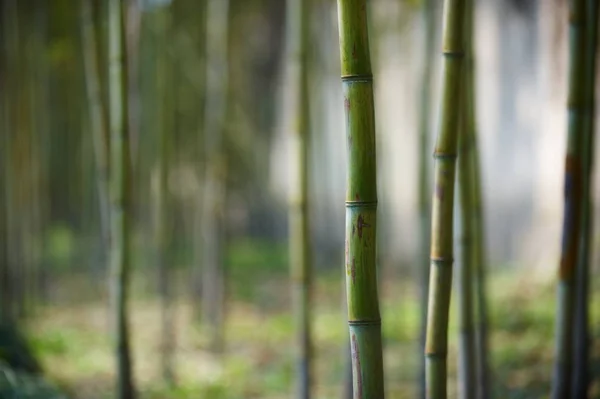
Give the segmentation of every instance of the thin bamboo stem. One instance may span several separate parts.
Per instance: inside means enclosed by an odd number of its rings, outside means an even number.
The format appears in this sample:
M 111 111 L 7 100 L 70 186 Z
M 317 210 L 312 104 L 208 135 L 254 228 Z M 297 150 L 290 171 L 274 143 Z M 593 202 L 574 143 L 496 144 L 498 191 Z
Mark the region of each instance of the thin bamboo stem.
M 429 154 L 429 135 L 431 127 L 430 120 L 432 115 L 431 108 L 431 91 L 433 72 L 435 38 L 436 34 L 435 11 L 435 0 L 426 0 L 423 5 L 424 39 L 424 61 L 422 74 L 419 134 L 419 155 L 418 202 L 420 242 L 419 262 L 417 262 L 420 280 L 420 303 L 422 307 L 419 348 L 420 354 L 424 350 L 427 324 L 427 306 L 429 275 L 429 266 L 426 262 L 429 249 L 431 230 L 431 219 L 430 215 L 431 207 Z M 426 398 L 425 379 L 425 361 L 423 357 L 420 372 L 419 398 Z
M 489 348 L 488 335 L 487 297 L 485 241 L 481 184 L 477 126 L 476 118 L 475 59 L 473 40 L 474 14 L 475 10 L 474 5 L 468 8 L 470 15 L 466 15 L 470 26 L 467 34 L 466 43 L 467 52 L 465 84 L 467 91 L 466 107 L 467 113 L 467 121 L 466 132 L 469 148 L 469 160 L 472 177 L 472 210 L 471 214 L 473 227 L 472 242 L 472 251 L 474 282 L 475 308 L 475 318 L 476 322 L 475 329 L 476 392 L 479 399 L 486 399 L 490 397 L 489 385 L 490 373 L 488 359 Z
M 586 49 L 585 40 L 585 0 L 571 0 L 570 5 L 569 24 L 570 50 L 568 116 L 569 122 L 565 169 L 565 198 L 562 240 L 562 248 L 559 271 L 556 329 L 556 354 L 552 393 L 552 399 L 565 399 L 570 397 L 573 356 L 573 320 L 575 285 L 575 271 L 578 260 L 580 240 L 581 212 L 581 207 L 584 165 L 582 164 L 583 142 L 585 131 L 585 53 Z
M 346 190 L 346 285 L 348 304 L 348 314 L 353 374 L 354 399 L 384 399 L 382 342 L 381 337 L 381 323 L 378 299 L 376 257 L 376 213 L 377 207 L 375 126 L 372 73 L 369 50 L 366 0 L 338 0 L 339 37 L 347 139 L 348 167 Z
M 434 156 L 435 160 L 434 187 L 432 214 L 431 263 L 429 294 L 427 333 L 425 352 L 426 360 L 426 385 L 428 398 L 439 399 L 447 397 L 447 351 L 449 308 L 452 282 L 453 248 L 453 206 L 459 122 L 460 116 L 460 96 L 464 55 L 464 28 L 465 0 L 444 0 L 443 69 L 443 78 L 440 131 L 438 135 Z
M 583 156 L 583 170 L 582 217 L 580 254 L 576 275 L 575 322 L 573 375 L 572 398 L 584 398 L 588 397 L 589 379 L 589 292 L 591 245 L 593 233 L 593 208 L 592 204 L 595 131 L 595 98 L 596 76 L 596 56 L 598 21 L 599 13 L 598 0 L 587 0 L 586 5 L 587 26 L 586 55 L 586 81 L 585 126 Z
M 111 0 L 108 5 L 109 9 L 109 56 L 110 140 L 111 171 L 110 182 L 111 208 L 111 275 L 111 282 L 114 319 L 114 334 L 117 363 L 117 399 L 131 399 L 135 396 L 133 384 L 127 307 L 128 303 L 130 264 L 130 188 L 129 184 L 130 168 L 128 120 L 127 82 L 124 25 L 123 0 Z
M 290 197 L 290 240 L 291 274 L 294 291 L 294 310 L 296 319 L 297 337 L 297 399 L 310 399 L 312 382 L 311 367 L 312 348 L 311 329 L 312 251 L 310 243 L 309 172 L 310 117 L 309 106 L 309 63 L 308 58 L 310 42 L 309 32 L 310 0 L 294 0 L 289 3 L 289 37 L 293 60 L 298 66 L 297 124 L 294 137 L 294 149 L 297 155 L 290 158 L 297 161 L 295 169 L 297 173 L 293 179 L 297 184 Z
M 220 351 L 224 343 L 223 331 L 225 312 L 225 274 L 223 258 L 225 233 L 224 226 L 224 209 L 226 197 L 226 160 L 223 145 L 228 104 L 229 20 L 229 0 L 207 0 L 207 19 L 206 52 L 207 66 L 205 113 L 204 118 L 205 123 L 206 173 L 204 185 L 204 196 L 202 212 L 203 246 L 202 311 L 206 329 L 210 337 L 211 347 L 214 351 Z
M 89 118 L 93 144 L 100 217 L 100 228 L 103 247 L 108 251 L 110 243 L 110 233 L 108 181 L 109 176 L 108 139 L 104 107 L 101 94 L 97 55 L 98 51 L 92 12 L 92 0 L 81 0 L 81 27 L 83 58 L 85 73 L 85 83 L 87 94 Z

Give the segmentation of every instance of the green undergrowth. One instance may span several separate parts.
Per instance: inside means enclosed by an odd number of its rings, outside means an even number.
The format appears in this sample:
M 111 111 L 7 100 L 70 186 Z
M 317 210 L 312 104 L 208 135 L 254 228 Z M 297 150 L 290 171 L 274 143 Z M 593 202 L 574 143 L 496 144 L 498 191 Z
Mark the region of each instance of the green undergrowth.
M 159 302 L 146 296 L 135 297 L 132 302 L 132 336 L 136 382 L 140 391 L 140 398 L 282 399 L 291 397 L 294 384 L 294 323 L 289 311 L 289 286 L 284 276 L 269 279 L 247 275 L 246 284 L 251 284 L 260 295 L 233 295 L 228 309 L 225 353 L 221 356 L 210 352 L 206 345 L 208 341 L 193 318 L 193 304 L 179 296 L 176 306 L 176 330 L 175 385 L 162 383 L 160 361 L 160 315 Z M 539 398 L 548 396 L 552 366 L 555 303 L 553 286 L 548 283 L 536 283 L 527 278 L 515 274 L 494 276 L 490 284 L 492 362 L 494 382 L 494 398 Z M 112 398 L 114 364 L 109 336 L 105 304 L 100 301 L 76 306 L 47 306 L 29 327 L 32 345 L 52 379 L 67 385 L 82 399 Z M 415 288 L 386 279 L 382 285 L 381 296 L 386 375 L 386 398 L 415 398 L 420 354 L 417 342 L 420 311 Z M 313 325 L 316 361 L 314 370 L 316 399 L 339 397 L 344 382 L 347 341 L 347 332 L 342 285 L 335 276 L 327 274 L 315 283 L 316 316 Z M 449 395 L 455 397 L 457 331 L 455 301 L 452 302 L 449 338 Z M 592 300 L 593 337 L 592 354 L 595 371 L 600 370 L 600 306 Z M 595 381 L 591 391 L 597 395 L 600 391 L 599 381 Z

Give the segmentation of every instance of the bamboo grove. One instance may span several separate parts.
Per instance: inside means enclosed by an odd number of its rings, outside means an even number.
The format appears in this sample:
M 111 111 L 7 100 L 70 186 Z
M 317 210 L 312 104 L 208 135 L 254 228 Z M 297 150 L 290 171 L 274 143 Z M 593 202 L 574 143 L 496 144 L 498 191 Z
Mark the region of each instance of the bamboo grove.
M 549 396 L 554 399 L 592 398 L 598 391 L 598 335 L 595 141 L 599 0 L 522 1 L 462 0 L 26 0 L 0 0 L 0 398 L 276 398 L 382 398 L 476 399 Z

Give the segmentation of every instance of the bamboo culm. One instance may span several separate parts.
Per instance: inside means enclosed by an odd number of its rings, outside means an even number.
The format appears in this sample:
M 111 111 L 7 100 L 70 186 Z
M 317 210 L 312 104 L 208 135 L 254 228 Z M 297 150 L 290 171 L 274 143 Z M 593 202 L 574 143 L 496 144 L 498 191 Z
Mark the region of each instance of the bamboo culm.
M 310 0 L 291 0 L 288 15 L 289 41 L 292 60 L 297 66 L 298 93 L 297 98 L 297 118 L 298 122 L 293 140 L 296 154 L 289 159 L 296 160 L 297 164 L 292 169 L 298 173 L 290 180 L 297 182 L 296 188 L 290 195 L 290 247 L 294 310 L 296 320 L 297 342 L 297 389 L 296 394 L 298 399 L 309 399 L 311 395 L 312 376 L 311 371 L 311 359 L 312 349 L 311 328 L 312 252 L 310 243 L 309 198 L 309 145 L 310 139 L 309 66 L 308 57 L 310 45 L 309 30 Z
M 170 197 L 168 187 L 168 178 L 170 167 L 171 145 L 171 137 L 173 129 L 173 109 L 171 56 L 166 51 L 170 29 L 171 17 L 169 9 L 159 11 L 157 22 L 160 28 L 157 37 L 157 65 L 156 72 L 157 92 L 162 104 L 157 111 L 157 124 L 159 131 L 159 142 L 158 167 L 159 179 L 157 201 L 156 237 L 158 253 L 159 288 L 161 299 L 161 365 L 163 378 L 167 384 L 173 384 L 175 380 L 173 367 L 174 337 L 173 285 L 171 279 L 168 252 L 169 248 L 170 226 L 169 221 Z
M 488 331 L 486 269 L 485 240 L 479 155 L 476 115 L 475 82 L 475 59 L 473 41 L 474 15 L 475 11 L 474 4 L 466 9 L 470 13 L 466 15 L 469 27 L 466 40 L 466 59 L 465 86 L 467 91 L 466 104 L 467 120 L 466 133 L 469 149 L 469 166 L 472 177 L 472 199 L 471 203 L 472 209 L 471 214 L 473 228 L 471 249 L 472 253 L 475 303 L 475 346 L 476 394 L 478 399 L 485 399 L 490 397 L 489 388 L 490 373 L 488 360 L 489 346 Z
M 430 200 L 429 135 L 431 126 L 430 121 L 432 114 L 430 105 L 431 101 L 431 89 L 436 28 L 435 19 L 435 0 L 426 0 L 423 5 L 424 38 L 424 61 L 422 74 L 419 131 L 419 167 L 418 192 L 419 231 L 420 237 L 419 241 L 420 248 L 418 265 L 420 292 L 420 303 L 422 307 L 421 318 L 419 349 L 420 354 L 424 350 L 427 324 L 427 306 L 429 275 L 429 266 L 426 259 L 428 254 L 431 230 L 431 220 L 430 216 L 431 206 Z M 425 362 L 423 358 L 420 370 L 420 388 L 419 398 L 424 399 L 426 395 L 425 384 Z
M 100 78 L 98 68 L 97 49 L 98 45 L 93 22 L 93 7 L 92 0 L 81 0 L 81 19 L 83 58 L 89 115 L 90 129 L 92 135 L 96 173 L 101 233 L 104 248 L 108 250 L 110 243 L 110 231 L 108 182 L 109 176 L 109 144 L 105 116 L 105 112 L 100 89 Z
M 570 398 L 573 349 L 573 318 L 575 287 L 575 270 L 578 263 L 580 241 L 582 182 L 584 165 L 582 164 L 583 138 L 585 131 L 585 37 L 585 0 L 571 0 L 570 5 L 569 26 L 570 48 L 568 111 L 568 133 L 565 168 L 564 194 L 565 198 L 562 234 L 562 244 L 557 293 L 556 346 L 554 375 L 551 398 L 556 399 Z
M 117 368 L 117 399 L 131 399 L 135 396 L 132 373 L 127 306 L 128 302 L 130 263 L 130 188 L 129 184 L 130 170 L 128 123 L 126 56 L 124 49 L 124 5 L 122 0 L 111 0 L 108 5 L 109 9 L 109 58 L 110 140 L 111 173 L 110 177 L 111 223 L 111 243 L 110 247 L 111 275 L 111 294 L 114 318 L 113 323 Z
M 585 127 L 583 151 L 583 175 L 581 243 L 576 275 L 575 319 L 573 383 L 572 398 L 585 398 L 588 394 L 590 373 L 589 366 L 589 291 L 591 243 L 593 230 L 592 188 L 595 140 L 595 112 L 596 60 L 598 20 L 599 15 L 598 0 L 586 0 L 587 33 L 585 69 L 586 82 L 585 87 Z
M 373 82 L 368 41 L 366 0 L 337 0 L 342 78 L 343 86 L 347 147 L 346 222 L 345 262 L 348 315 L 353 375 L 353 391 L 355 399 L 384 399 L 382 342 L 381 337 L 381 323 L 378 300 L 376 258 L 376 221 L 377 199 L 376 176 L 376 151 Z
M 224 223 L 224 204 L 226 200 L 226 160 L 223 146 L 227 109 L 228 86 L 229 0 L 207 0 L 207 14 L 206 57 L 207 61 L 206 94 L 204 121 L 205 148 L 206 160 L 204 195 L 202 206 L 203 267 L 202 286 L 202 311 L 204 327 L 209 335 L 211 350 L 219 352 L 224 345 L 223 329 L 225 313 L 225 274 L 223 256 L 225 236 Z
M 449 308 L 452 282 L 453 256 L 453 206 L 460 109 L 460 96 L 464 58 L 464 26 L 465 0 L 444 0 L 443 69 L 442 96 L 440 130 L 435 147 L 434 189 L 432 209 L 431 263 L 428 308 L 427 333 L 425 350 L 426 362 L 426 382 L 427 398 L 440 399 L 447 397 L 447 351 Z

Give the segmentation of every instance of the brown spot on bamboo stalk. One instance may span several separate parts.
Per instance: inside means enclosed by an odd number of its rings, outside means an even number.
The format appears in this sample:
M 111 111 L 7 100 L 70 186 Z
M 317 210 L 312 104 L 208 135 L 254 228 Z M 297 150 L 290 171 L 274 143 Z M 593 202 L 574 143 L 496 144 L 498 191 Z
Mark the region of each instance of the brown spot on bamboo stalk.
M 361 367 L 359 350 L 357 341 L 356 337 L 354 333 L 352 333 L 352 339 L 351 337 L 352 345 L 352 352 L 354 375 L 354 383 L 356 391 L 355 392 L 355 399 L 363 399 L 363 392 L 362 371 Z
M 351 108 L 351 103 L 349 99 L 348 98 L 344 98 L 344 106 L 347 112 L 349 112 Z
M 360 201 L 360 197 L 359 193 L 356 193 L 355 195 L 355 199 L 357 202 Z
M 355 60 L 357 59 L 356 48 L 356 43 L 353 44 L 352 54 L 352 58 Z
M 351 276 L 353 284 L 355 284 L 356 274 L 356 270 L 355 257 L 352 258 L 351 271 Z
M 436 197 L 441 201 L 443 201 L 445 192 L 444 187 L 443 188 L 440 184 L 436 183 L 435 190 Z
M 363 227 L 370 227 L 370 225 L 365 222 L 363 216 L 361 215 L 358 216 L 357 224 L 357 228 L 359 239 L 362 239 Z

